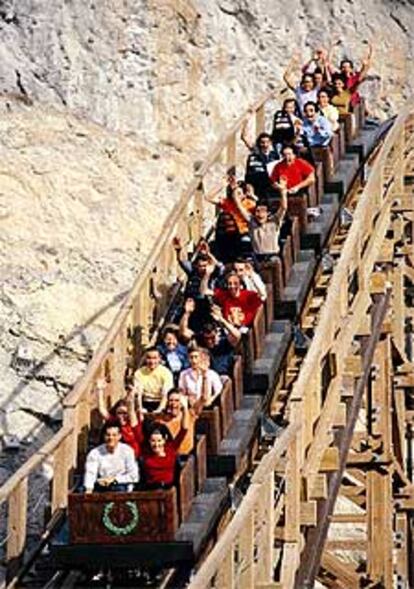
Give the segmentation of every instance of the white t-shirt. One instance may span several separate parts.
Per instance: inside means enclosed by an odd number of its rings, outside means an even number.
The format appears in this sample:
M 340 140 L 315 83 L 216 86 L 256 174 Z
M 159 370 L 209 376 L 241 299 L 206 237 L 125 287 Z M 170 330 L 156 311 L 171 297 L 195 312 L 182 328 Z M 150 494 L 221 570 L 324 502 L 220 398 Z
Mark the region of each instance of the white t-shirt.
M 133 449 L 128 445 L 120 442 L 113 452 L 108 452 L 105 443 L 95 448 L 88 453 L 85 466 L 84 485 L 86 489 L 92 489 L 99 478 L 115 477 L 117 482 L 121 484 L 134 483 L 138 482 L 139 478 L 138 468 Z
M 203 378 L 201 372 L 194 371 L 191 367 L 180 373 L 179 380 L 178 385 L 185 395 L 195 395 L 197 399 L 201 397 L 202 393 L 202 384 Z M 207 395 L 209 399 L 218 395 L 221 393 L 223 386 L 219 374 L 210 369 L 206 371 L 207 387 Z
M 307 102 L 312 102 L 317 103 L 317 98 L 318 90 L 319 89 L 315 88 L 309 91 L 305 92 L 300 85 L 297 86 L 295 91 L 296 97 L 300 111 L 303 115 L 304 110 L 304 106 L 305 106 Z

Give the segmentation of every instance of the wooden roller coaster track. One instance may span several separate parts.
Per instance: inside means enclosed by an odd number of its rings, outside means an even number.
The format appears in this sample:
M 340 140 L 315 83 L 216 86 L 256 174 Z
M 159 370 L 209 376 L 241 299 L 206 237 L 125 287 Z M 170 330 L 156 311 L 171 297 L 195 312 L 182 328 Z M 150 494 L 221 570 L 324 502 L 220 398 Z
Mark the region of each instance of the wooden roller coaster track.
M 360 194 L 351 225 L 330 278 L 311 344 L 291 392 L 288 403 L 289 425 L 259 465 L 240 508 L 209 556 L 196 573 L 190 585 L 190 589 L 219 588 L 312 588 L 317 578 L 321 586 L 348 589 L 355 587 L 409 588 L 413 586 L 411 510 L 414 506 L 411 457 L 412 397 L 414 382 L 410 335 L 413 310 L 410 291 L 414 280 L 413 255 L 414 206 L 409 168 L 414 146 L 414 113 L 409 106 L 398 117 L 371 169 L 368 181 Z
M 329 281 L 311 345 L 288 399 L 289 426 L 257 467 L 244 500 L 213 550 L 194 576 L 190 587 L 312 587 L 316 578 L 326 587 L 395 586 L 407 587 L 413 573 L 409 569 L 411 523 L 410 512 L 414 507 L 414 490 L 407 462 L 411 447 L 404 438 L 411 429 L 411 390 L 414 384 L 407 333 L 413 314 L 409 290 L 414 278 L 414 206 L 404 182 L 413 144 L 414 131 L 413 108 L 407 108 L 398 118 L 379 153 L 358 202 L 354 218 Z M 64 401 L 63 428 L 0 488 L 0 504 L 7 505 L 6 568 L 7 587 L 16 587 L 22 567 L 39 551 L 67 504 L 67 491 L 78 456 L 86 452 L 88 435 L 96 402 L 94 389 L 97 379 L 105 377 L 113 404 L 123 391 L 125 371 L 135 361 L 140 349 L 155 339 L 181 275 L 171 247 L 172 236 L 181 235 L 190 251 L 215 222 L 211 210 L 203 207 L 203 194 L 218 176 L 218 167 L 234 168 L 240 159 L 238 137 L 245 114 L 228 131 L 208 159 L 202 165 L 161 232 L 162 238 L 156 245 L 82 378 Z M 44 463 L 51 465 L 50 517 L 39 543 L 29 549 L 27 541 L 29 477 Z M 268 93 L 254 107 L 257 134 L 264 129 L 266 104 L 272 97 Z M 350 525 L 362 531 L 357 538 L 331 534 L 331 528 Z M 341 498 L 347 510 L 336 510 Z M 353 556 L 343 560 L 344 550 Z

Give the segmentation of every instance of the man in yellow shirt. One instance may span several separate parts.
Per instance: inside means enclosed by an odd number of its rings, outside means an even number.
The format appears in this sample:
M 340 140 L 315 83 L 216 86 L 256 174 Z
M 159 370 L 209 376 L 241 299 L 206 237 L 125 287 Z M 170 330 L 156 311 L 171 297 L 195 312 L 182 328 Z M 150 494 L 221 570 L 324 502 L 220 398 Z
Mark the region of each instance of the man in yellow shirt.
M 166 407 L 167 399 L 167 393 L 173 386 L 173 376 L 171 371 L 161 364 L 161 357 L 157 348 L 153 347 L 147 349 L 144 354 L 143 365 L 134 373 L 134 388 L 137 396 L 138 408 L 151 412 L 155 411 L 160 412 Z

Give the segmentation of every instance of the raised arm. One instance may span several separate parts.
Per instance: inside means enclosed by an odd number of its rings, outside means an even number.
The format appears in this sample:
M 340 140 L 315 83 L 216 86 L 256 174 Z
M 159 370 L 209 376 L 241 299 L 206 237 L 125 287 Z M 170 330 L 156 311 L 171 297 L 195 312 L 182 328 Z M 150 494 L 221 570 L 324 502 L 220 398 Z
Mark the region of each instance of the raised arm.
M 223 198 L 222 194 L 225 189 L 225 185 L 226 184 L 222 183 L 218 185 L 217 185 L 212 191 L 207 194 L 203 194 L 206 201 L 212 204 L 217 205 L 221 203 L 223 199 Z
M 251 136 L 248 129 L 251 118 L 254 112 L 252 108 L 249 108 L 247 116 L 243 122 L 241 129 L 241 139 L 248 149 L 251 150 L 254 148 L 254 141 Z
M 226 332 L 229 343 L 234 347 L 238 344 L 241 338 L 241 334 L 239 329 L 224 317 L 221 308 L 217 305 L 213 305 L 211 312 L 211 314 L 214 320 L 221 325 L 222 325 Z
M 134 382 L 133 393 L 136 399 L 137 403 L 137 409 L 141 414 L 143 411 L 142 399 L 143 393 L 142 384 L 140 380 L 138 371 L 136 371 L 134 375 Z
M 98 406 L 98 410 L 100 415 L 105 421 L 109 419 L 110 415 L 105 402 L 104 393 L 106 387 L 106 383 L 104 379 L 99 379 L 96 383 L 95 391 L 96 390 Z
M 188 260 L 183 260 L 181 257 L 182 245 L 181 241 L 179 237 L 174 237 L 173 240 L 173 246 L 176 254 L 177 262 L 187 275 L 191 274 L 192 269 L 192 265 L 190 261 Z
M 184 304 L 184 311 L 179 324 L 179 334 L 183 339 L 187 341 L 191 340 L 195 333 L 190 329 L 189 324 L 190 318 L 195 309 L 195 301 L 191 298 L 187 298 Z
M 246 221 L 249 222 L 251 218 L 251 213 L 244 208 L 241 200 L 236 191 L 233 191 L 233 199 L 239 212 Z
M 255 289 L 262 301 L 265 301 L 267 297 L 266 287 L 259 273 L 254 271 L 253 267 L 250 263 L 246 263 L 246 269 L 248 274 L 254 285 Z
M 128 391 L 127 397 L 126 395 L 126 400 L 128 411 L 128 415 L 131 427 L 134 428 L 138 425 L 138 420 L 136 411 L 135 406 L 135 399 L 134 390 L 133 388 Z
M 368 51 L 366 57 L 362 62 L 362 66 L 359 75 L 359 83 L 360 83 L 365 79 L 368 72 L 371 66 L 373 53 L 373 47 L 372 43 L 368 42 Z
M 210 279 L 215 269 L 215 264 L 210 262 L 207 266 L 205 274 L 202 279 L 200 285 L 200 294 L 203 296 L 207 296 L 215 294 L 213 290 L 210 286 Z
M 279 227 L 280 226 L 284 218 L 288 208 L 287 195 L 287 190 L 286 185 L 280 192 L 281 196 L 280 205 L 276 212 L 276 219 L 278 223 Z
M 287 85 L 292 91 L 296 91 L 296 84 L 297 86 L 292 70 L 297 60 L 294 57 L 289 63 L 283 75 L 283 79 Z

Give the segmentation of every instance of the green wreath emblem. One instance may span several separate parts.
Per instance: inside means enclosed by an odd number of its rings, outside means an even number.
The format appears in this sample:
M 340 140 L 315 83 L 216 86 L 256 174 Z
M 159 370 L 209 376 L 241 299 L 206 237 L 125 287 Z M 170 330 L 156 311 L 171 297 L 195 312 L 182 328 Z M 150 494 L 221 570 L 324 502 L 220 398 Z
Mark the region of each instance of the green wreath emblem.
M 118 526 L 113 523 L 110 517 L 111 512 L 114 506 L 114 502 L 110 502 L 106 504 L 103 510 L 102 522 L 105 528 L 110 532 L 116 536 L 125 536 L 131 533 L 136 527 L 139 521 L 139 513 L 137 505 L 131 501 L 126 501 L 125 504 L 128 508 L 130 512 L 131 516 L 131 520 L 128 524 L 123 527 Z

